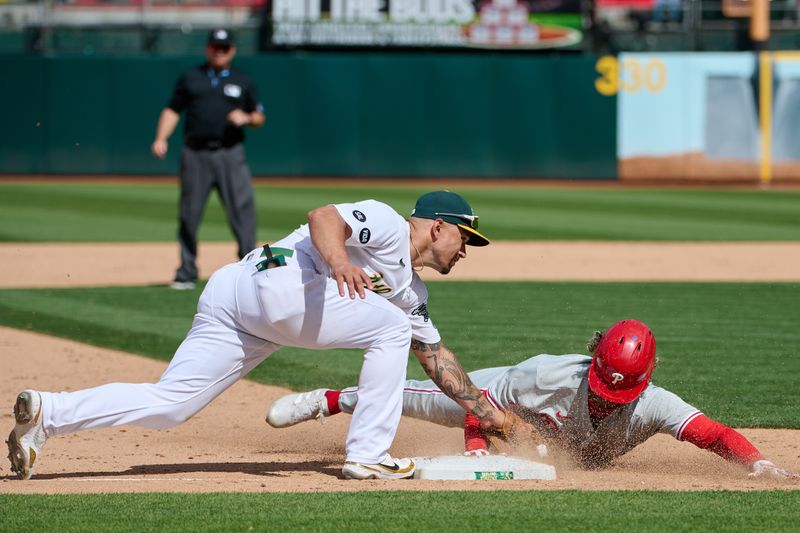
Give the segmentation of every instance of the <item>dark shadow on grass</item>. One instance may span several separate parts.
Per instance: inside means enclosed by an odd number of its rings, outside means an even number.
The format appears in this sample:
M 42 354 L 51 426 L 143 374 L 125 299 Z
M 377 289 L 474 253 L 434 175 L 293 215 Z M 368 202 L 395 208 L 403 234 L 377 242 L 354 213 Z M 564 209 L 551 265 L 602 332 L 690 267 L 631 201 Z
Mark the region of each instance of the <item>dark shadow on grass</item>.
M 137 465 L 123 471 L 70 472 L 47 474 L 34 474 L 32 480 L 45 480 L 79 478 L 89 477 L 94 478 L 128 476 L 145 476 L 175 474 L 202 473 L 206 472 L 219 473 L 238 473 L 268 477 L 281 477 L 294 472 L 317 472 L 343 479 L 340 466 L 321 461 L 309 461 L 307 462 L 282 463 L 236 462 L 197 463 L 165 464 Z M 16 480 L 16 476 L 2 476 L 0 480 Z

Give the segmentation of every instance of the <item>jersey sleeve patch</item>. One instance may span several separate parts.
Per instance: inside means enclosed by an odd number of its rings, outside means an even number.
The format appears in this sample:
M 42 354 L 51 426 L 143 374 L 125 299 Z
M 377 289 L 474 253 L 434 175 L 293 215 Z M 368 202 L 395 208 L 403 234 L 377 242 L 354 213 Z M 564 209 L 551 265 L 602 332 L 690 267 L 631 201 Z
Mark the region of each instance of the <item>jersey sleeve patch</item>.
M 412 327 L 412 338 L 421 342 L 429 343 L 440 342 L 441 338 L 438 330 L 429 315 L 427 306 L 428 294 L 427 289 L 422 281 L 416 273 L 413 274 L 411 284 L 406 290 L 401 293 L 397 299 L 392 301 L 405 312 L 409 319 Z
M 387 250 L 389 246 L 398 246 L 399 240 L 400 222 L 404 221 L 390 206 L 374 200 L 366 200 L 352 203 L 333 204 L 344 221 L 351 230 L 351 234 L 345 242 L 346 246 L 365 247 Z
M 414 316 L 418 316 L 422 318 L 426 323 L 430 320 L 426 303 L 419 304 L 419 306 L 412 310 L 411 315 Z

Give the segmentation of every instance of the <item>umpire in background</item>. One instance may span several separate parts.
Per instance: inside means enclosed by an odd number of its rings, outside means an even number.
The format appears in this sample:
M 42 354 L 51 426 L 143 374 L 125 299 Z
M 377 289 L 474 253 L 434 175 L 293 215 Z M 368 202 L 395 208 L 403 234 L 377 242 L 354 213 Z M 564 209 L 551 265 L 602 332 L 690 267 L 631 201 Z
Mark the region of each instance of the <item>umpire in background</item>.
M 217 29 L 210 32 L 206 49 L 207 62 L 186 72 L 178 79 L 171 99 L 160 115 L 151 149 L 154 156 L 163 160 L 168 150 L 168 140 L 178 124 L 182 112 L 186 112 L 184 135 L 185 141 L 181 156 L 180 179 L 181 187 L 178 237 L 181 250 L 181 264 L 170 287 L 177 289 L 192 289 L 199 275 L 196 264 L 197 248 L 197 232 L 207 200 L 212 188 L 217 189 L 226 213 L 229 224 L 237 240 L 239 258 L 255 248 L 256 216 L 251 174 L 247 165 L 242 144 L 244 137 L 243 126 L 261 127 L 266 119 L 254 85 L 247 75 L 230 67 L 237 50 L 231 32 L 224 29 Z

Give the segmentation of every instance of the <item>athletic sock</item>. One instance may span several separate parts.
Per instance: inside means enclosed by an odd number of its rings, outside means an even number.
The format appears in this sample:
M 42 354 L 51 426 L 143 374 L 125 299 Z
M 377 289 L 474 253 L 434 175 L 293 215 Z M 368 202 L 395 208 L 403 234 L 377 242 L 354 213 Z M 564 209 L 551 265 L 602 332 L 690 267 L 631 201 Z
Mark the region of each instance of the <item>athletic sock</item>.
M 336 390 L 326 390 L 325 395 L 327 402 L 328 408 L 330 415 L 334 415 L 341 412 L 339 405 L 339 398 L 342 391 Z

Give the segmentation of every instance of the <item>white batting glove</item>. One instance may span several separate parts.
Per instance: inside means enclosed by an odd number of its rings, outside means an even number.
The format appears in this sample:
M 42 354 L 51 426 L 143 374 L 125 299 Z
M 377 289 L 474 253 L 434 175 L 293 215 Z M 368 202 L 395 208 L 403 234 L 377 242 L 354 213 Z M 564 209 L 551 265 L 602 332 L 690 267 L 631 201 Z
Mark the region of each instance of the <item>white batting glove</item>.
M 777 479 L 800 479 L 800 474 L 791 472 L 776 466 L 775 464 L 768 460 L 758 460 L 753 463 L 750 468 L 752 470 L 748 477 L 759 477 L 770 476 Z
M 489 451 L 485 449 L 476 449 L 474 450 L 469 450 L 465 451 L 463 455 L 466 456 L 478 457 L 491 455 Z

